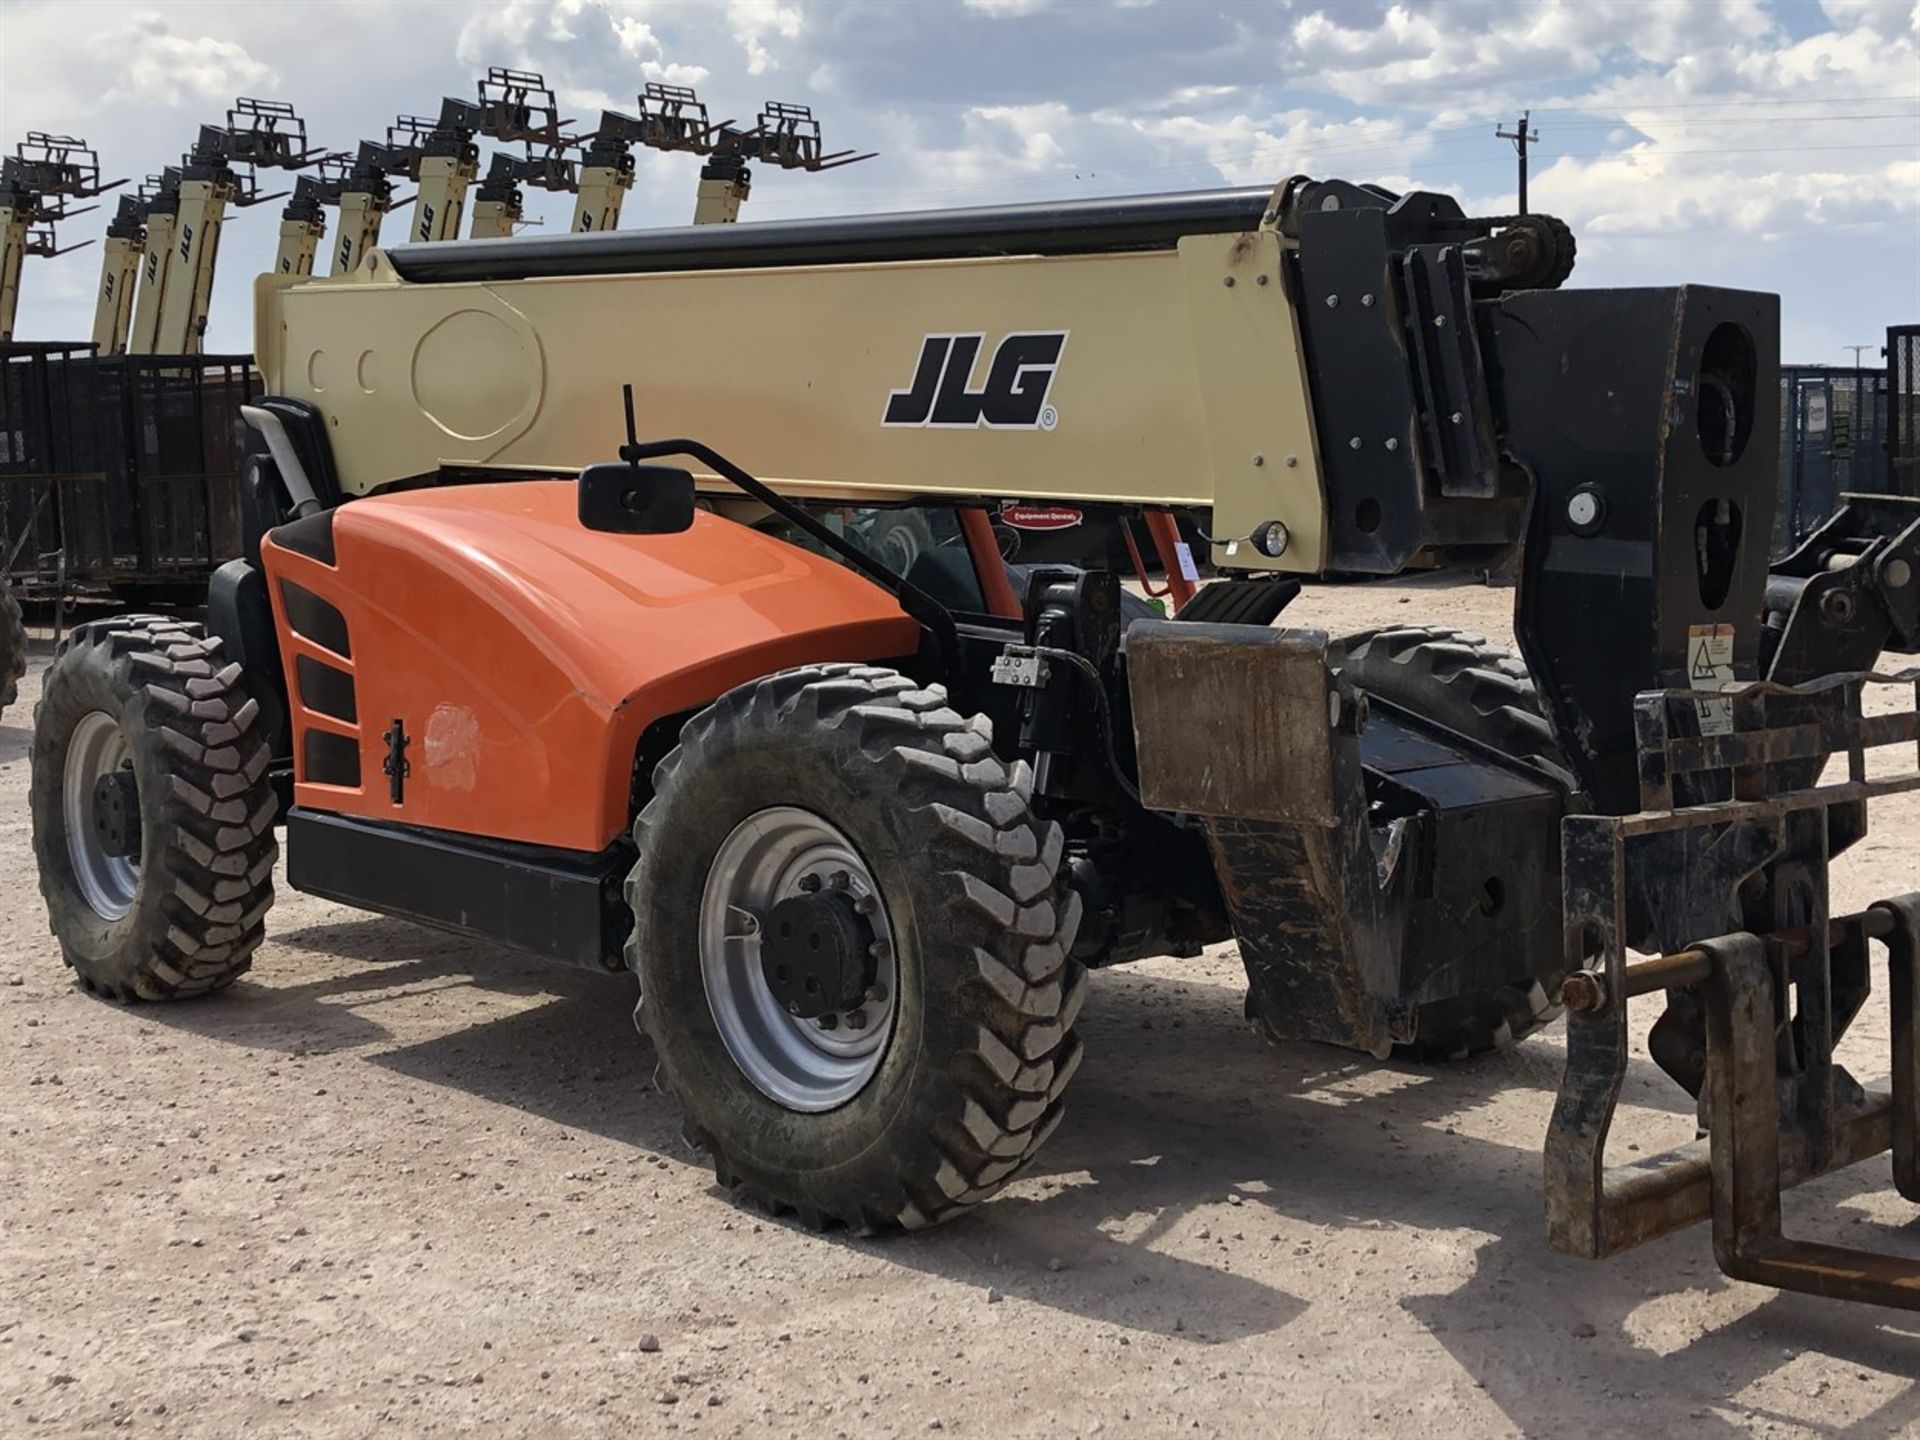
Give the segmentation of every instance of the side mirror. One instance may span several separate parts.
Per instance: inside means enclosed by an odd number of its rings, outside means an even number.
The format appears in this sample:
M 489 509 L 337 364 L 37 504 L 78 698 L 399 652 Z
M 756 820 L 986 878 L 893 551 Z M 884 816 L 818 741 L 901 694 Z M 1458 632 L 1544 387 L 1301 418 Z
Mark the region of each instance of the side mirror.
M 579 474 L 578 513 L 583 527 L 591 531 L 634 534 L 671 534 L 684 532 L 693 525 L 695 484 L 689 471 L 671 466 L 601 463 L 588 466 Z

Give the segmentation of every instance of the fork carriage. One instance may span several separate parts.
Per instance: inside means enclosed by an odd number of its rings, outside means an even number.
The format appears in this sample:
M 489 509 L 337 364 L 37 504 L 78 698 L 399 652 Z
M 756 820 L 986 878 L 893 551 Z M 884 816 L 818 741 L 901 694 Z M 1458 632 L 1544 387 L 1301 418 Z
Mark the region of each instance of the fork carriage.
M 1781 1192 L 1805 1181 L 1892 1150 L 1894 1184 L 1904 1198 L 1920 1202 L 1920 1056 L 1915 1047 L 1920 891 L 1881 900 L 1854 914 L 1831 914 L 1828 863 L 1864 834 L 1869 801 L 1920 790 L 1920 669 L 1889 675 L 1856 671 L 1793 687 L 1755 682 L 1722 691 L 1732 724 L 1725 734 L 1699 736 L 1697 692 L 1646 692 L 1636 706 L 1642 810 L 1626 816 L 1570 816 L 1563 822 L 1566 871 L 1564 930 L 1569 960 L 1567 1062 L 1545 1149 L 1545 1190 L 1551 1243 L 1560 1252 L 1602 1258 L 1710 1217 L 1716 1258 L 1728 1275 L 1784 1289 L 1920 1310 L 1920 1260 L 1791 1239 L 1783 1235 Z M 1609 1165 L 1605 1146 L 1629 1061 L 1629 1001 L 1662 992 L 1669 1004 L 1648 1045 L 1659 1067 L 1698 1099 L 1705 1137 L 1671 1152 Z M 1886 949 L 1892 1068 L 1890 1091 L 1867 1090 L 1835 1058 L 1835 1048 L 1868 999 L 1873 942 Z M 1863 714 L 1866 696 L 1890 691 L 1911 703 L 1889 713 Z M 1845 778 L 1826 782 L 1819 773 L 1829 756 L 1844 757 Z M 1658 957 L 1630 962 L 1630 947 Z

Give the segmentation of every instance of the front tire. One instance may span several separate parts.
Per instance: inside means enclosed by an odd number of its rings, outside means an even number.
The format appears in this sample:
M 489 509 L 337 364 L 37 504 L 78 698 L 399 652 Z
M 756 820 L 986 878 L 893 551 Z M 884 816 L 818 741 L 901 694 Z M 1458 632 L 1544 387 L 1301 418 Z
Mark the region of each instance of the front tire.
M 241 665 L 221 663 L 221 645 L 196 625 L 166 617 L 135 615 L 90 623 L 74 630 L 47 671 L 35 725 L 30 801 L 40 885 L 63 956 L 86 988 L 121 1001 L 175 999 L 221 990 L 246 970 L 263 936 L 278 848 L 272 827 L 276 803 L 267 772 L 271 756 L 256 701 L 245 694 Z
M 838 1222 L 858 1231 L 934 1224 L 989 1196 L 1031 1159 L 1062 1118 L 1062 1093 L 1082 1054 L 1071 1028 L 1085 993 L 1086 973 L 1069 957 L 1081 904 L 1061 883 L 1062 832 L 1032 818 L 1028 768 L 995 757 L 985 719 L 967 720 L 948 707 L 945 692 L 877 667 L 837 664 L 790 670 L 734 690 L 694 718 L 654 775 L 655 793 L 635 824 L 639 856 L 626 890 L 636 921 L 627 961 L 640 977 L 639 1020 L 686 1115 L 688 1136 L 711 1154 L 720 1183 L 815 1226 Z M 801 990 L 776 988 L 775 927 L 812 915 L 822 936 L 851 935 L 844 954 L 875 958 L 839 1000 L 812 1005 Z M 863 1012 L 858 1033 L 836 1007 L 845 1003 Z M 860 1049 L 884 1025 L 883 1043 Z

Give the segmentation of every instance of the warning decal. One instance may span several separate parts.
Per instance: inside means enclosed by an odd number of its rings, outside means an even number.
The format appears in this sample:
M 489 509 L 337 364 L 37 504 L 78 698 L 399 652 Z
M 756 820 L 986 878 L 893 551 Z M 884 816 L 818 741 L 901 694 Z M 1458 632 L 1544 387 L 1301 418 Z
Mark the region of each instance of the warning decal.
M 1736 679 L 1734 668 L 1735 627 L 1728 625 L 1697 625 L 1689 628 L 1687 656 L 1689 686 L 1696 691 L 1717 692 Z M 1729 735 L 1734 730 L 1731 700 L 1719 698 L 1695 701 L 1702 736 Z

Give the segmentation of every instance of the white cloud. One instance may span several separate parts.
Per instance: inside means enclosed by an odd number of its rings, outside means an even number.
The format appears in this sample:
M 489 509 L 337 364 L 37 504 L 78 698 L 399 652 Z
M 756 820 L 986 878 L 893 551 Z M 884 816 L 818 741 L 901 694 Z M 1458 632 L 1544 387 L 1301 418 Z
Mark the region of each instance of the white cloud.
M 1761 0 L 1538 0 L 1522 9 L 1494 0 L 1456 0 L 1447 6 L 1394 3 L 1369 27 L 1339 18 L 1354 12 L 1316 10 L 1293 23 L 1284 60 L 1297 83 L 1320 87 L 1362 104 L 1459 97 L 1462 87 L 1492 82 L 1504 85 L 1551 85 L 1559 78 L 1593 75 L 1618 58 L 1669 65 L 1687 56 L 1761 39 L 1775 32 L 1774 21 Z
M 612 26 L 621 51 L 630 56 L 656 56 L 660 50 L 659 42 L 651 27 L 638 17 L 630 16 L 620 16 L 613 19 Z
M 85 45 L 91 58 L 117 68 L 119 83 L 104 93 L 114 98 L 149 105 L 203 99 L 230 100 L 236 95 L 276 83 L 271 67 L 254 59 L 242 45 L 208 35 L 187 37 L 173 34 L 162 15 L 145 10 L 122 24 L 93 33 Z
M 1395 119 L 1367 118 L 1336 122 L 1324 120 L 1311 111 L 1299 110 L 1258 119 L 1240 113 L 1214 122 L 1191 116 L 1144 116 L 1129 120 L 1109 114 L 1108 123 L 1126 123 L 1137 133 L 1197 151 L 1231 183 L 1241 185 L 1271 184 L 1292 170 L 1315 169 L 1328 173 L 1358 170 L 1370 173 L 1375 162 L 1408 166 L 1431 148 L 1431 138 Z
M 1839 27 L 1865 29 L 1883 37 L 1892 38 L 1903 34 L 1920 36 L 1920 4 L 1912 0 L 1822 0 L 1822 10 Z
M 746 52 L 748 74 L 758 76 L 778 67 L 778 62 L 769 44 L 769 40 L 796 40 L 802 31 L 802 12 L 797 4 L 783 3 L 779 0 L 728 0 L 726 11 L 733 35 Z
M 963 0 L 965 9 L 994 18 L 1018 18 L 1036 14 L 1047 7 L 1048 0 Z

